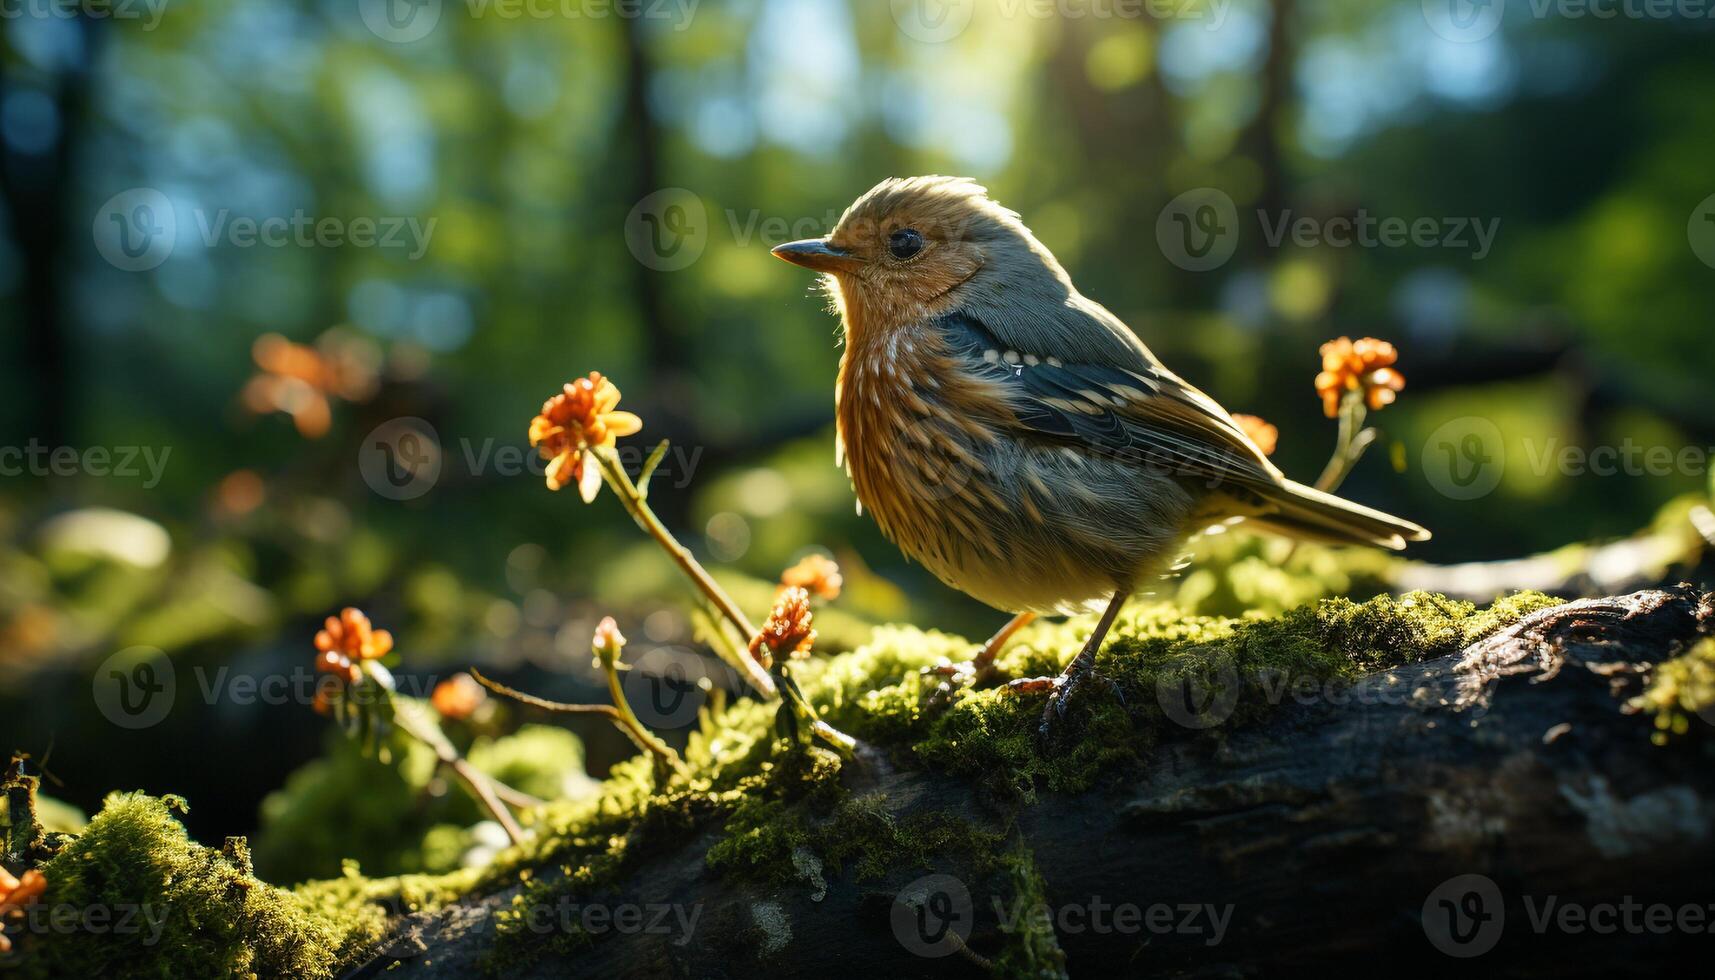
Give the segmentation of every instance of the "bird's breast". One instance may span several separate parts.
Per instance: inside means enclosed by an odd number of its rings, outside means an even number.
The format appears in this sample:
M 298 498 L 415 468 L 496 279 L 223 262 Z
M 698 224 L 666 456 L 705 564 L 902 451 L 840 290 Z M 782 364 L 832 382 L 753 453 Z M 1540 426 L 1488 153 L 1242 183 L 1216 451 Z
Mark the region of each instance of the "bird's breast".
M 986 555 L 987 560 L 1000 560 L 1002 545 L 994 536 L 995 515 L 1010 510 L 995 469 L 1001 436 L 995 422 L 1005 403 L 949 356 L 931 333 L 900 331 L 885 339 L 847 347 L 836 395 L 839 436 L 843 459 L 861 506 L 903 551 L 949 579 L 961 565 Z
M 1172 547 L 1181 533 L 1188 500 L 1174 481 L 1142 471 L 1125 460 L 1080 451 L 1064 442 L 1034 436 L 1017 416 L 1016 374 L 996 370 L 984 357 L 954 350 L 951 341 L 931 323 L 880 338 L 859 336 L 847 344 L 836 395 L 838 427 L 843 459 L 860 504 L 890 540 L 948 584 L 1002 609 L 1064 612 L 1110 596 L 1117 585 L 1139 581 Z

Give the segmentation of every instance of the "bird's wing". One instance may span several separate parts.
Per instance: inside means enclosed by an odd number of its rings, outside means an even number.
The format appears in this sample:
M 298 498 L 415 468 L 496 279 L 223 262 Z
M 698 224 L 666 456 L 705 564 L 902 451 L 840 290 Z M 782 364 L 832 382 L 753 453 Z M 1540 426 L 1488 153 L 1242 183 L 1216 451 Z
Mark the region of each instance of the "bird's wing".
M 966 311 L 941 316 L 934 327 L 963 367 L 1003 389 L 1022 435 L 1156 468 L 1159 472 L 1216 486 L 1261 488 L 1279 485 L 1281 474 L 1213 399 L 1171 373 L 1137 343 L 1138 357 L 1126 364 L 1076 362 L 1049 352 L 1011 349 L 981 320 Z

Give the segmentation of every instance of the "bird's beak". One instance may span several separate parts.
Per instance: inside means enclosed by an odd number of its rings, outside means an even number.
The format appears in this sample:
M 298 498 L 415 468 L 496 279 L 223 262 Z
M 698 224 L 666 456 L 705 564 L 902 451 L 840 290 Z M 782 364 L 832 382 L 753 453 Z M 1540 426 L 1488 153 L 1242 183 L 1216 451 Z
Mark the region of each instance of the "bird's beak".
M 855 270 L 863 264 L 861 259 L 842 249 L 835 247 L 826 239 L 809 239 L 782 244 L 772 249 L 772 254 L 786 261 L 815 271 L 830 273 Z

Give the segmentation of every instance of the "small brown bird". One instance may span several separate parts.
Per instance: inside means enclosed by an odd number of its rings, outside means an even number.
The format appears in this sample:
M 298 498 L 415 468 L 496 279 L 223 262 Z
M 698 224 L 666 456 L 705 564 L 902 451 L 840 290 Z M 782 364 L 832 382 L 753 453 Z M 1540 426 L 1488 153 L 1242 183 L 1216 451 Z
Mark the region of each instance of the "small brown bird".
M 1096 652 L 1128 595 L 1161 573 L 1189 533 L 1235 519 L 1294 539 L 1399 548 L 1430 535 L 1418 525 L 1287 480 L 1215 401 L 1165 368 L 1117 316 L 1080 294 L 1060 264 L 1019 219 L 971 179 L 927 176 L 883 181 L 852 204 L 829 237 L 783 244 L 773 254 L 820 273 L 843 321 L 846 342 L 836 389 L 839 452 L 860 502 L 890 539 L 949 585 L 1017 616 L 980 651 L 969 672 L 984 673 L 1001 645 L 1035 615 L 1104 610 L 1087 643 L 1058 678 L 1013 682 L 1021 690 L 1052 690 L 1041 726 L 1046 735 L 1092 666 Z

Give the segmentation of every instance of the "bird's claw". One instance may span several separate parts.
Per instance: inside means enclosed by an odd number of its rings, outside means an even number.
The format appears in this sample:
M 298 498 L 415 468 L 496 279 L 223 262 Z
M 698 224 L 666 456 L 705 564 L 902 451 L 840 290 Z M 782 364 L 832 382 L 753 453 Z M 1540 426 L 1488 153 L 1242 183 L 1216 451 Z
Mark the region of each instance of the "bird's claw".
M 1117 682 L 1093 671 L 1088 670 L 1054 677 L 1040 677 L 1016 679 L 1006 684 L 1009 693 L 1026 694 L 1048 693 L 1038 731 L 1039 737 L 1045 740 L 1051 737 L 1057 725 L 1065 721 L 1071 699 L 1086 680 L 1093 680 L 1110 691 L 1123 707 L 1125 703 L 1124 695 Z
M 919 671 L 922 676 L 933 676 L 945 678 L 969 678 L 974 672 L 969 662 L 955 663 L 949 660 L 943 660 L 936 664 L 924 667 Z
M 1055 690 L 1062 686 L 1065 680 L 1063 676 L 1051 677 L 1044 676 L 1040 677 L 1012 679 L 1006 686 L 1008 692 L 1016 694 L 1032 694 Z
M 943 706 L 951 701 L 956 691 L 962 688 L 974 688 L 986 685 L 999 675 L 999 670 L 991 662 L 977 667 L 973 660 L 956 663 L 944 660 L 940 663 L 922 668 L 920 675 L 927 677 L 938 677 L 942 679 L 926 699 L 926 706 L 932 709 Z

